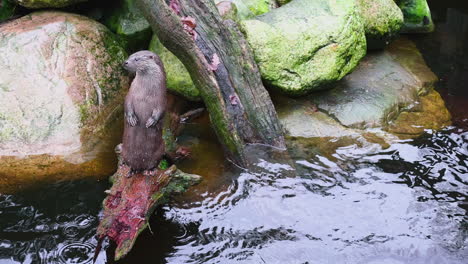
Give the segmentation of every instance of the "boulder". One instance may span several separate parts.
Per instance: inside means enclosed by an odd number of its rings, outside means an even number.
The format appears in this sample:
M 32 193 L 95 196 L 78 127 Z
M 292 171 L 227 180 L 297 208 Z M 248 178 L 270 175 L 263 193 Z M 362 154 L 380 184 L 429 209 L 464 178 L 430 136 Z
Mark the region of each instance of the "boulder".
M 14 4 L 8 0 L 0 0 L 0 22 L 1 22 L 13 16 L 15 9 L 15 4 Z
M 107 176 L 114 172 L 116 163 L 113 148 L 121 139 L 121 122 L 123 100 L 129 84 L 129 79 L 121 66 L 127 55 L 115 37 L 105 26 L 83 16 L 53 11 L 33 13 L 16 20 L 0 25 L 0 192 L 7 190 L 11 187 L 24 186 L 39 181 L 46 181 L 68 177 Z
M 188 72 L 183 64 L 176 56 L 163 46 L 163 45 L 159 40 L 155 34 L 152 39 L 150 44 L 149 49 L 159 55 L 163 63 L 165 68 L 167 81 L 166 80 L 167 87 L 169 91 L 183 97 L 188 100 L 193 101 L 201 101 L 201 97 L 199 91 L 195 86 Z
M 88 0 L 12 0 L 18 4 L 27 8 L 35 9 L 44 8 L 60 8 L 72 5 L 78 3 L 82 2 L 86 2 Z
M 275 106 L 290 143 L 294 143 L 296 148 L 301 149 L 297 146 L 319 146 L 322 151 L 327 149 L 355 143 L 371 142 L 385 145 L 398 137 L 403 138 L 415 137 L 423 133 L 425 129 L 440 129 L 450 124 L 450 115 L 440 96 L 433 88 L 437 78 L 427 66 L 413 42 L 401 37 L 392 43 L 385 51 L 376 51 L 368 54 L 354 71 L 336 84 L 333 89 L 302 98 L 286 98 L 274 96 Z
M 381 49 L 387 45 L 398 36 L 403 24 L 403 14 L 402 12 L 393 0 L 357 0 L 358 6 L 362 16 L 367 42 L 367 49 Z
M 284 93 L 295 96 L 303 95 L 311 92 L 328 88 L 330 84 L 340 79 L 353 70 L 360 60 L 366 53 L 366 41 L 361 16 L 355 5 L 355 1 L 309 0 L 295 0 L 283 6 L 250 20 L 241 21 L 242 28 L 254 53 L 255 59 L 259 66 L 262 77 L 266 83 Z
M 428 33 L 434 31 L 434 25 L 432 19 L 430 10 L 426 0 L 395 0 L 402 11 L 404 16 L 404 25 L 402 29 L 402 33 Z
M 274 0 L 214 0 L 218 6 L 220 2 L 224 2 L 226 1 L 234 3 L 237 8 L 237 15 L 239 20 L 249 19 L 254 17 L 268 12 L 275 8 L 277 4 Z
M 134 0 L 120 0 L 116 8 L 110 9 L 104 16 L 103 23 L 112 31 L 122 38 L 125 43 L 128 53 L 132 53 L 147 48 L 152 36 L 152 28 L 136 6 Z

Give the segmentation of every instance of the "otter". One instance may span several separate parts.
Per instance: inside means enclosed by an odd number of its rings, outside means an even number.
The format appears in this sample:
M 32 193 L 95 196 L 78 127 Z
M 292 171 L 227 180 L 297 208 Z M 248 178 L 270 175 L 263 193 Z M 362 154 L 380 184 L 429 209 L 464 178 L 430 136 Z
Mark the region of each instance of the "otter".
M 130 167 L 131 171 L 129 176 L 135 172 L 150 171 L 156 168 L 163 157 L 165 153 L 165 149 L 162 134 L 162 122 L 166 109 L 166 76 L 163 64 L 159 56 L 152 52 L 147 50 L 134 53 L 125 61 L 123 67 L 128 71 L 136 74 L 128 93 L 125 98 L 124 109 L 125 121 L 121 154 L 123 163 Z

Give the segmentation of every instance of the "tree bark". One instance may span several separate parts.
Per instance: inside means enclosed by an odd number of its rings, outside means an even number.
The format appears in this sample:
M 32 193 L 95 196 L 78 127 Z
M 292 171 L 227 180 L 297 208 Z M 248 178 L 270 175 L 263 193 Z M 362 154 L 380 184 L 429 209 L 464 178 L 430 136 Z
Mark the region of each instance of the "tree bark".
M 275 110 L 268 93 L 262 83 L 258 68 L 253 59 L 252 52 L 245 39 L 239 30 L 236 23 L 231 20 L 222 20 L 215 5 L 212 0 L 170 0 L 169 4 L 162 0 L 137 0 L 136 2 L 151 25 L 161 42 L 183 62 L 200 92 L 204 102 L 210 114 L 210 118 L 217 135 L 223 146 L 228 157 L 240 165 L 246 165 L 246 146 L 250 144 L 265 144 L 278 148 L 285 149 L 283 133 Z

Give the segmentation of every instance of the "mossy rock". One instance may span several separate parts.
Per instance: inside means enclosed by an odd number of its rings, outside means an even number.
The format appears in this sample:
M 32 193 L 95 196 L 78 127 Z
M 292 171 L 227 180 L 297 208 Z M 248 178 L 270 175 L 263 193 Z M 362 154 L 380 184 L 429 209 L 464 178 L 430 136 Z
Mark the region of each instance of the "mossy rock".
M 366 53 L 366 40 L 361 16 L 355 5 L 355 1 L 341 0 L 295 0 L 283 6 L 250 20 L 241 21 L 242 28 L 250 45 L 253 50 L 255 59 L 259 66 L 262 78 L 271 86 L 289 95 L 300 96 L 314 91 L 326 89 L 328 85 L 339 80 L 354 69 L 360 60 Z
M 152 31 L 151 27 L 140 11 L 136 6 L 134 0 L 120 0 L 116 8 L 112 9 L 105 13 L 103 23 L 112 31 L 122 38 L 125 43 L 128 54 L 139 50 L 146 49 L 152 37 Z
M 390 44 L 386 51 L 375 51 L 367 55 L 355 70 L 336 84 L 333 89 L 301 98 L 289 98 L 273 94 L 272 97 L 290 147 L 296 155 L 311 154 L 310 150 L 317 154 L 332 153 L 338 147 L 354 144 L 364 145 L 375 144 L 379 147 L 384 147 L 400 138 L 413 138 L 423 134 L 425 129 L 441 129 L 451 124 L 450 115 L 440 96 L 433 88 L 438 79 L 427 66 L 425 62 L 414 43 L 405 38 L 399 38 Z
M 357 0 L 358 6 L 362 15 L 366 36 L 368 49 L 381 49 L 387 45 L 398 36 L 404 21 L 402 12 L 393 0 Z
M 4 21 L 4 20 L 8 19 L 13 16 L 15 11 L 16 5 L 9 0 L 0 0 L 0 22 Z
M 253 18 L 256 16 L 266 13 L 272 10 L 276 6 L 276 2 L 273 0 L 215 0 L 216 5 L 217 4 L 224 1 L 228 1 L 234 3 L 237 8 L 238 19 L 241 20 Z
M 27 183 L 29 178 L 35 181 L 51 180 L 71 176 L 81 177 L 110 175 L 114 168 L 112 151 L 115 145 L 115 135 L 121 136 L 121 122 L 123 100 L 130 81 L 120 64 L 128 56 L 113 34 L 104 25 L 83 16 L 61 12 L 48 11 L 34 13 L 0 25 L 0 177 L 10 186 Z
M 434 31 L 434 25 L 432 19 L 430 10 L 426 0 L 396 0 L 399 6 L 403 13 L 404 17 L 404 25 L 402 29 L 402 33 L 428 33 Z
M 44 8 L 60 8 L 72 5 L 79 3 L 89 1 L 87 0 L 12 0 L 18 4 L 27 8 L 35 9 Z
M 167 83 L 166 81 L 168 90 L 191 101 L 201 101 L 200 92 L 195 86 L 191 79 L 190 75 L 181 61 L 173 54 L 167 49 L 163 45 L 159 40 L 155 34 L 150 43 L 149 49 L 159 55 L 164 65 L 166 73 Z

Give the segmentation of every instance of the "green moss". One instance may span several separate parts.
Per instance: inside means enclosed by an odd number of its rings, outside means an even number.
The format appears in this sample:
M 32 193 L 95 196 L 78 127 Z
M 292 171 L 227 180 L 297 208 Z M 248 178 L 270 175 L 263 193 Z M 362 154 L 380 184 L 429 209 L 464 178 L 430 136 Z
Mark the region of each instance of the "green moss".
M 9 1 L 11 0 L 0 0 L 0 22 L 9 18 L 12 17 L 15 11 L 16 5 L 11 2 Z
M 200 93 L 192 81 L 190 75 L 183 64 L 176 56 L 166 49 L 156 36 L 153 36 L 150 45 L 148 49 L 158 54 L 163 62 L 165 68 L 166 74 L 166 81 L 168 90 L 187 99 L 191 101 L 201 101 Z
M 402 31 L 406 33 L 426 33 L 434 31 L 434 25 L 431 16 L 430 10 L 426 0 L 398 0 L 398 5 L 402 11 L 404 16 L 404 20 L 405 24 Z
M 107 27 L 121 38 L 125 45 L 127 52 L 130 53 L 146 48 L 151 39 L 152 33 L 152 29 L 147 21 L 136 6 L 133 0 L 120 0 L 117 8 L 110 9 L 110 11 L 106 14 L 103 22 Z
M 238 18 L 239 20 L 243 20 L 253 18 L 256 16 L 266 13 L 272 10 L 272 7 L 276 5 L 275 1 L 273 0 L 230 0 L 230 2 L 233 2 L 237 8 L 237 12 Z M 225 0 L 215 0 L 215 3 L 218 3 L 222 1 L 227 1 Z
M 285 93 L 296 96 L 303 95 L 310 92 L 323 89 L 330 83 L 340 79 L 353 70 L 360 60 L 366 53 L 366 42 L 360 14 L 356 9 L 354 1 L 310 0 L 296 0 L 288 4 L 251 20 L 245 20 L 241 22 L 242 28 L 246 35 L 248 41 L 254 52 L 255 59 L 259 66 L 262 77 L 267 83 Z
M 368 48 L 369 49 L 376 49 L 384 47 L 398 35 L 403 25 L 403 13 L 395 3 L 394 0 L 358 0 L 357 3 L 363 19 L 363 23 L 365 30 Z
M 161 160 L 158 166 L 159 169 L 164 170 L 168 168 L 169 168 L 169 164 L 167 160 L 163 159 L 164 160 Z

